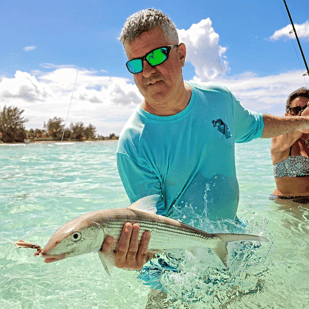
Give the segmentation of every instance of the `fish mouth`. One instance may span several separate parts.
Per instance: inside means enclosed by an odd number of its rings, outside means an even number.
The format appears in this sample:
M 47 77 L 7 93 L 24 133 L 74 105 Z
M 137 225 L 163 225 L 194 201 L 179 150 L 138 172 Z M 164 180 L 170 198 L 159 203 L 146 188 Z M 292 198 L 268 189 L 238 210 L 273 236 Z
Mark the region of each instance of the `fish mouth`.
M 46 263 L 50 263 L 61 260 L 65 258 L 66 254 L 56 255 L 47 255 L 43 253 L 40 253 L 40 256 L 44 258 L 44 262 Z

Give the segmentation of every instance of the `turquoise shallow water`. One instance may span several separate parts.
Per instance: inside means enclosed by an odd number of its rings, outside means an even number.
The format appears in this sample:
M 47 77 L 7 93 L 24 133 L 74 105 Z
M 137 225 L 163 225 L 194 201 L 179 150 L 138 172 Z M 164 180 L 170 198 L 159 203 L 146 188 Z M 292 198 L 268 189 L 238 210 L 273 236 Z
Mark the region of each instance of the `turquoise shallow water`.
M 111 278 L 105 273 L 97 255 L 93 253 L 45 265 L 43 259 L 33 256 L 34 250 L 16 248 L 10 241 L 25 240 L 43 246 L 59 226 L 83 213 L 100 209 L 126 207 L 129 203 L 116 170 L 115 153 L 117 142 L 103 142 L 101 143 L 51 144 L 34 145 L 0 146 L 0 308 L 144 308 L 149 290 L 137 277 L 137 273 L 115 269 Z M 308 308 L 309 300 L 309 239 L 309 206 L 298 204 L 279 204 L 267 198 L 274 188 L 269 150 L 270 140 L 257 140 L 237 147 L 237 170 L 240 187 L 240 203 L 238 215 L 247 221 L 246 233 L 262 234 L 271 241 L 257 248 L 251 243 L 245 247 L 238 245 L 229 245 L 229 270 L 224 269 L 211 252 L 201 253 L 196 257 L 189 253 L 175 252 L 184 258 L 181 273 L 165 274 L 162 282 L 167 285 L 170 299 L 183 298 L 191 308 Z M 181 301 L 175 301 L 174 307 L 185 308 Z

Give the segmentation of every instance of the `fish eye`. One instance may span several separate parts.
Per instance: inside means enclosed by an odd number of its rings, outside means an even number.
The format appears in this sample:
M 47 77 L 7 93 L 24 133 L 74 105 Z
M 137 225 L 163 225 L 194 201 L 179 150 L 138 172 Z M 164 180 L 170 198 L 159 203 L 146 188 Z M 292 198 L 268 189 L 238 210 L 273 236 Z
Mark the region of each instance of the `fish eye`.
M 79 232 L 78 231 L 74 232 L 71 236 L 71 240 L 75 242 L 80 240 L 82 236 L 83 235 Z

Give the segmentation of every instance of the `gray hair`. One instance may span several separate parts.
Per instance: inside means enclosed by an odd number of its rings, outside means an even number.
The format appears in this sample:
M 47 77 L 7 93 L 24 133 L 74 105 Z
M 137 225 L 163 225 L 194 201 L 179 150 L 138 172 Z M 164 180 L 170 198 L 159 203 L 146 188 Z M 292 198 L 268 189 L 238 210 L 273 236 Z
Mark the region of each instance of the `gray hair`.
M 298 97 L 304 97 L 309 99 L 309 89 L 303 87 L 294 91 L 288 96 L 286 104 L 286 111 L 288 112 L 290 108 L 291 104 L 292 101 Z
M 161 10 L 157 10 L 153 9 L 148 9 L 137 12 L 130 16 L 126 21 L 120 35 L 119 39 L 122 43 L 124 45 L 126 41 L 130 43 L 136 38 L 144 32 L 152 29 L 156 27 L 160 27 L 162 29 L 167 40 L 171 41 L 171 43 L 178 44 L 179 42 L 178 34 L 175 25 L 167 15 L 163 14 Z

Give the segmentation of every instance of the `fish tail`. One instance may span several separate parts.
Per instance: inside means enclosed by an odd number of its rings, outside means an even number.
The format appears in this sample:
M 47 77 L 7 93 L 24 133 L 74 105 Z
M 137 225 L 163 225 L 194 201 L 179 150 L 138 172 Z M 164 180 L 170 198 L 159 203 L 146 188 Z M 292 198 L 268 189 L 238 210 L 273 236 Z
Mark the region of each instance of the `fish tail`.
M 212 248 L 213 252 L 219 257 L 223 264 L 227 267 L 227 260 L 228 256 L 227 245 L 228 242 L 237 241 L 268 241 L 266 238 L 254 235 L 236 234 L 221 234 L 217 237 L 221 239 L 220 240 L 214 248 Z

